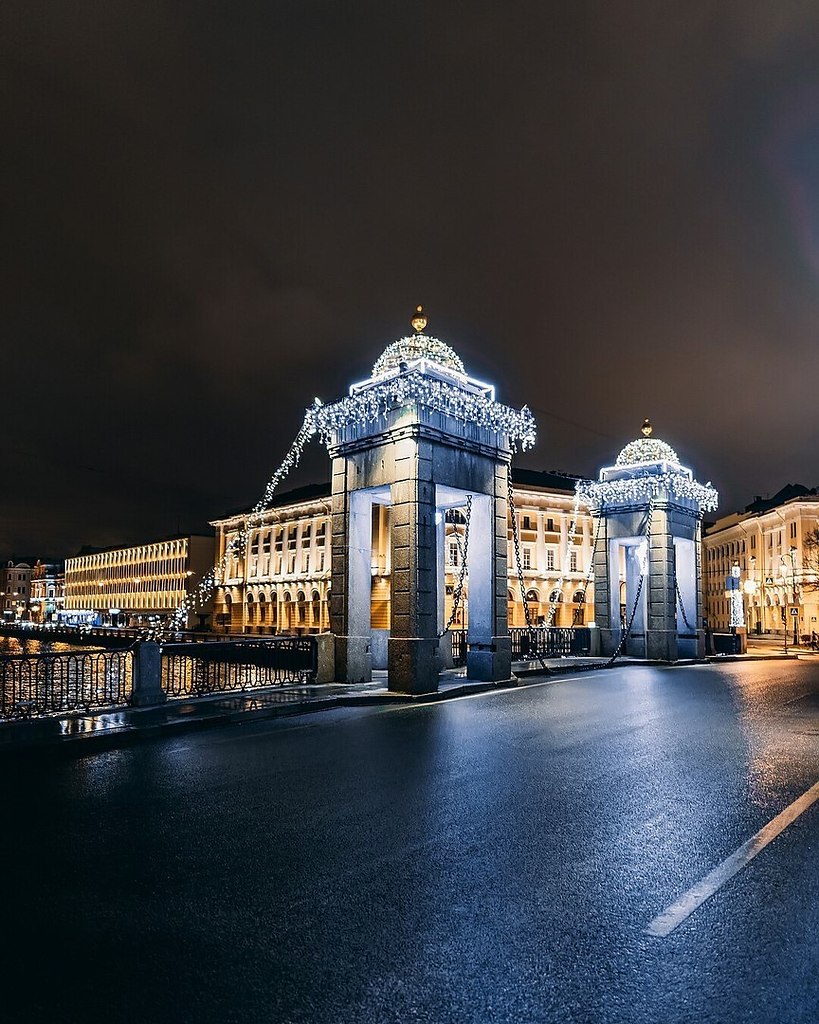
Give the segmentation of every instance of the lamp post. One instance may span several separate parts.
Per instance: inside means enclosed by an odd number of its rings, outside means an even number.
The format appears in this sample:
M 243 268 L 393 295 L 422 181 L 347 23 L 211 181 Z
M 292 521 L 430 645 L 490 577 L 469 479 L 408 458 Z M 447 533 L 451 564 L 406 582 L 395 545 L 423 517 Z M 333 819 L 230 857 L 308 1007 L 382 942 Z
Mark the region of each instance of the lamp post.
M 791 544 L 788 554 L 780 557 L 784 567 L 786 558 L 790 561 L 791 577 L 791 606 L 789 606 L 788 611 L 793 620 L 793 646 L 796 647 L 799 641 L 798 636 L 799 609 L 798 605 L 796 581 L 795 558 L 797 551 L 796 547 Z M 786 621 L 785 625 L 786 643 L 787 650 L 787 641 L 788 625 Z

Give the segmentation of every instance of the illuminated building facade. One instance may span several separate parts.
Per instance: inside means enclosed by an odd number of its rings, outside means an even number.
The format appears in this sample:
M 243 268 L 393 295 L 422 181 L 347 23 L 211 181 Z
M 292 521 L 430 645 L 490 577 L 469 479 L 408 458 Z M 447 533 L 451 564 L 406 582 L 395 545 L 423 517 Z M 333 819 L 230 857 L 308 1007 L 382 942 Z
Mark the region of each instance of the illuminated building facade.
M 83 622 L 107 625 L 141 627 L 152 621 L 170 619 L 179 606 L 212 568 L 214 560 L 214 537 L 199 535 L 185 535 L 131 547 L 86 551 L 66 560 L 64 618 L 68 622 Z M 212 608 L 210 603 L 188 616 L 187 627 L 209 627 Z
M 31 613 L 31 621 L 38 623 L 45 623 L 58 621 L 61 616 L 64 604 L 65 574 L 62 564 L 50 563 L 44 563 L 38 560 L 32 570 L 30 599 Z
M 800 485 L 788 485 L 770 499 L 757 498 L 744 511 L 724 517 L 706 530 L 703 539 L 705 571 L 706 611 L 710 628 L 726 631 L 731 625 L 731 596 L 726 583 L 734 565 L 738 565 L 747 629 L 750 634 L 782 634 L 786 629 L 790 635 L 804 636 L 819 631 L 819 595 L 816 559 L 805 544 L 806 537 L 819 526 L 819 494 Z
M 0 603 L 2 603 L 2 613 L 4 621 L 23 620 L 29 620 L 29 604 L 31 593 L 32 566 L 26 562 L 9 560 L 6 564 L 0 567 Z
M 214 628 L 231 633 L 315 633 L 329 630 L 331 495 L 329 484 L 303 488 L 280 495 L 266 512 L 255 518 L 243 549 L 231 550 L 233 541 L 247 529 L 248 512 L 215 520 L 217 561 L 225 557 L 224 581 L 215 591 Z M 512 469 L 513 489 L 526 599 L 532 624 L 545 623 L 553 606 L 553 626 L 589 623 L 594 605 L 593 583 L 584 588 L 591 564 L 593 537 L 591 516 L 581 508 L 572 544 L 569 539 L 574 512 L 575 478 L 553 473 Z M 372 505 L 371 624 L 373 632 L 389 630 L 391 610 L 390 506 Z M 463 557 L 465 522 L 464 510 L 454 510 L 445 524 L 445 622 L 450 618 Z M 507 558 L 508 583 L 507 594 L 510 627 L 525 627 L 527 617 L 522 603 L 510 521 Z M 464 599 L 456 611 L 453 629 L 464 629 L 468 621 L 468 575 Z

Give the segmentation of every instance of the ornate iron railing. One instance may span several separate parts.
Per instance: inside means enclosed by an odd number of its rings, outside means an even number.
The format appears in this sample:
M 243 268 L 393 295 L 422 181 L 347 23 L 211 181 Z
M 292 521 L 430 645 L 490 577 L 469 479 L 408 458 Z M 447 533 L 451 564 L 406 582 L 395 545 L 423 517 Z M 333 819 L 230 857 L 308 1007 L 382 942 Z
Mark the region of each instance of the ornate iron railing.
M 510 633 L 513 660 L 524 660 L 538 658 L 580 656 L 589 654 L 591 649 L 591 636 L 589 627 L 537 627 L 531 630 L 523 628 L 511 628 Z
M 162 685 L 168 697 L 183 697 L 223 691 L 243 690 L 260 687 L 308 682 L 315 678 L 317 663 L 317 649 L 315 637 L 277 637 L 263 640 L 216 642 L 195 645 L 188 643 L 163 645 L 162 672 Z
M 0 718 L 16 719 L 127 704 L 131 693 L 132 679 L 132 657 L 130 651 L 92 651 L 36 654 L 0 658 Z
M 467 644 L 467 635 L 465 630 L 452 630 L 450 632 L 453 662 L 455 666 L 462 666 L 466 664 Z

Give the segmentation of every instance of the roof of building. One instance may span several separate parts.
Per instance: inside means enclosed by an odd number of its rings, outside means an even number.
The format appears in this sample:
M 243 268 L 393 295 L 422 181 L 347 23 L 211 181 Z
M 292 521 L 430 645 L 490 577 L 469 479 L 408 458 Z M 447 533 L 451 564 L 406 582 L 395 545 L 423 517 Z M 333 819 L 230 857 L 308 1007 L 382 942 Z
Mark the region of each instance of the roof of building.
M 763 498 L 757 495 L 754 500 L 745 507 L 744 511 L 748 513 L 763 513 L 794 499 L 809 496 L 815 496 L 819 493 L 819 489 L 815 488 L 811 489 L 801 484 L 790 483 L 783 486 L 776 494 L 771 497 Z
M 179 540 L 189 538 L 199 538 L 214 539 L 215 531 L 209 531 L 178 533 L 157 538 L 130 543 L 124 543 L 102 546 L 83 545 L 72 558 L 95 554 L 141 547 L 152 544 L 164 543 L 168 541 Z
M 573 493 L 579 476 L 554 470 L 548 471 L 538 471 L 519 468 L 512 468 L 511 473 L 512 482 L 523 487 L 535 487 L 547 490 L 554 490 L 565 491 Z
M 642 436 L 626 444 L 617 457 L 615 466 L 627 466 L 646 463 L 668 462 L 679 463 L 678 455 L 671 446 L 658 438 L 652 436 L 653 428 L 650 421 L 646 418 L 641 429 Z

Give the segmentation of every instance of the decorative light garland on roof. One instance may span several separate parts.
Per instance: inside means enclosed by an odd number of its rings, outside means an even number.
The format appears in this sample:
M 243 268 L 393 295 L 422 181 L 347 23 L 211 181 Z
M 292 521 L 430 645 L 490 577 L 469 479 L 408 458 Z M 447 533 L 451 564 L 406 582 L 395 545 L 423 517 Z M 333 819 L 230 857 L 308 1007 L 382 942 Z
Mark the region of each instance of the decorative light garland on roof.
M 625 446 L 617 457 L 615 465 L 618 466 L 665 461 L 679 463 L 679 458 L 671 446 L 657 438 L 649 436 L 636 439 Z
M 692 501 L 698 505 L 701 512 L 716 510 L 718 503 L 718 492 L 709 484 L 702 485 L 685 474 L 667 470 L 656 474 L 648 474 L 633 478 L 608 481 L 580 481 L 577 488 L 581 500 L 592 509 L 599 510 L 604 506 L 628 504 L 645 504 L 666 494 L 676 499 Z
M 399 369 L 401 363 L 420 359 L 424 359 L 465 375 L 465 365 L 450 346 L 436 338 L 421 334 L 405 337 L 389 345 L 373 366 L 372 377 L 377 378 Z
M 514 451 L 519 444 L 522 450 L 533 447 L 536 437 L 535 419 L 526 405 L 520 411 L 501 404 L 480 394 L 475 394 L 448 382 L 431 379 L 416 369 L 396 377 L 381 381 L 331 405 L 316 405 L 311 410 L 315 427 L 325 444 L 329 443 L 333 433 L 353 425 L 362 426 L 387 417 L 388 413 L 398 407 L 415 403 L 458 420 L 507 435 Z

